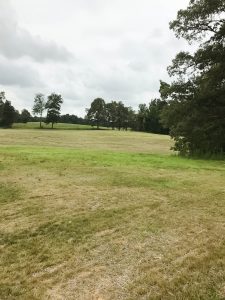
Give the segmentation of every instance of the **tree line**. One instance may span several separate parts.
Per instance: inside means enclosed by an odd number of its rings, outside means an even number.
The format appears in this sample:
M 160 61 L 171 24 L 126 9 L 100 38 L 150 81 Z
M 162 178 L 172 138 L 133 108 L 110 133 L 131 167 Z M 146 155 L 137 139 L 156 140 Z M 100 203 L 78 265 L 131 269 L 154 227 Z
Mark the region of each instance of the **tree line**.
M 40 122 L 40 128 L 42 128 L 42 123 L 43 121 L 47 124 L 51 123 L 53 129 L 54 124 L 60 121 L 61 116 L 60 115 L 61 105 L 63 102 L 62 96 L 54 93 L 48 96 L 46 101 L 44 95 L 40 93 L 35 95 L 33 108 L 32 112 L 33 116 L 31 114 L 27 109 L 22 109 L 21 113 L 17 110 L 14 107 L 11 103 L 11 101 L 7 100 L 3 90 L 0 94 L 0 126 L 6 128 L 11 127 L 13 123 L 17 122 L 20 123 L 26 123 L 30 121 L 36 121 Z M 46 109 L 47 113 L 46 118 L 43 118 L 43 114 Z
M 60 120 L 64 122 L 81 122 L 99 127 L 105 126 L 120 130 L 129 128 L 133 130 L 165 134 L 169 133 L 175 142 L 173 149 L 184 155 L 197 155 L 225 153 L 225 20 L 224 16 L 225 6 L 225 0 L 190 0 L 188 7 L 179 11 L 176 19 L 170 23 L 170 27 L 178 38 L 185 38 L 189 43 L 198 42 L 198 49 L 193 53 L 181 51 L 177 55 L 168 68 L 168 73 L 171 78 L 171 83 L 160 81 L 160 99 L 153 99 L 148 105 L 140 104 L 137 113 L 130 107 L 125 106 L 122 101 L 105 102 L 102 98 L 95 99 L 91 104 L 84 119 L 68 114 L 60 117 L 60 109 L 63 102 L 61 95 L 51 94 L 45 102 L 42 94 L 36 95 L 33 111 L 34 116 L 39 119 L 41 124 L 44 110 L 48 110 L 45 122 L 53 124 Z M 30 112 L 23 110 L 19 115 L 9 101 L 5 99 L 5 93 L 0 92 L 0 124 L 7 127 L 14 123 L 16 114 L 19 121 L 31 118 Z
M 197 42 L 198 48 L 194 53 L 182 52 L 178 53 L 168 70 L 172 83 L 161 82 L 160 90 L 162 99 L 168 103 L 162 113 L 161 118 L 164 125 L 170 128 L 170 135 L 174 139 L 175 143 L 174 149 L 185 155 L 200 155 L 225 153 L 225 20 L 224 16 L 225 8 L 225 0 L 191 0 L 187 8 L 179 11 L 176 20 L 170 23 L 170 27 L 178 38 L 184 38 L 190 43 Z
M 144 104 L 140 104 L 137 113 L 131 106 L 125 106 L 122 101 L 112 101 L 107 103 L 104 99 L 100 98 L 96 98 L 91 104 L 90 108 L 86 109 L 87 114 L 85 118 L 89 121 L 89 123 L 98 128 L 101 126 L 107 127 L 111 127 L 113 129 L 124 130 L 131 129 L 137 131 L 149 132 L 153 133 L 164 134 L 169 134 L 169 129 L 163 126 L 160 119 L 163 108 L 167 105 L 167 102 L 163 100 L 157 99 L 152 100 L 148 105 Z
M 6 99 L 4 92 L 0 92 L 0 126 L 7 128 L 7 127 L 11 127 L 14 122 L 23 123 L 32 122 L 39 122 L 41 129 L 43 122 L 47 124 L 51 123 L 53 129 L 54 124 L 59 122 L 64 123 L 78 124 L 96 126 L 98 130 L 100 126 L 105 127 L 111 127 L 112 129 L 125 130 L 131 130 L 164 134 L 169 134 L 169 129 L 162 126 L 160 119 L 160 115 L 164 106 L 168 104 L 166 102 L 159 99 L 155 99 L 150 102 L 149 105 L 144 104 L 140 104 L 137 112 L 131 107 L 126 107 L 122 101 L 112 101 L 107 103 L 101 98 L 94 99 L 91 104 L 90 108 L 86 109 L 87 115 L 83 118 L 82 118 L 72 114 L 67 114 L 61 115 L 60 113 L 63 100 L 62 96 L 54 93 L 48 96 L 46 101 L 44 94 L 39 93 L 34 96 L 34 103 L 32 111 L 33 116 L 27 109 L 23 109 L 21 113 L 12 106 L 11 102 Z M 44 116 L 46 110 L 46 116 Z

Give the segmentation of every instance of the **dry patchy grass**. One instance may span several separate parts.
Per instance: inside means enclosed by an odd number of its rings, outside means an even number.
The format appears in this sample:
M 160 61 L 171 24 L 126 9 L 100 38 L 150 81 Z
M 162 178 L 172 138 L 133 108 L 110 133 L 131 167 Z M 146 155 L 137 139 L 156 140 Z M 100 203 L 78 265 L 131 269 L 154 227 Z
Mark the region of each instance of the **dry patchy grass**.
M 130 132 L 76 131 L 1 130 L 0 135 L 1 144 L 0 151 L 0 196 L 1 214 L 0 223 L 1 239 L 0 252 L 1 256 L 0 291 L 0 299 L 115 299 L 225 299 L 225 190 L 224 185 L 225 165 L 223 161 L 190 160 L 169 155 L 170 140 L 166 137 Z

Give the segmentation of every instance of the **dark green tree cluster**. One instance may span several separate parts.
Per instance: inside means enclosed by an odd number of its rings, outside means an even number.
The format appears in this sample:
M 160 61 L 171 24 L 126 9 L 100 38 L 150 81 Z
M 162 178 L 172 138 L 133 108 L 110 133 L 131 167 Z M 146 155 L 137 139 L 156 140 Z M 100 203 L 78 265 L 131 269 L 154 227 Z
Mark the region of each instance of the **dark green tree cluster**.
M 170 132 L 175 141 L 175 145 L 174 149 L 183 154 L 188 155 L 225 152 L 225 20 L 224 16 L 225 8 L 225 0 L 191 0 L 187 9 L 179 11 L 176 20 L 170 23 L 170 27 L 175 33 L 178 38 L 183 37 L 189 42 L 198 42 L 198 49 L 194 53 L 180 52 L 173 61 L 172 65 L 168 69 L 169 75 L 174 79 L 170 85 L 162 81 L 160 89 L 162 99 L 168 103 L 162 114 L 163 123 L 170 128 Z
M 159 99 L 155 99 L 150 102 L 148 107 L 146 104 L 141 104 L 139 105 L 139 109 L 136 118 L 137 122 L 137 128 L 135 128 L 139 131 L 142 131 L 154 133 L 159 134 L 169 134 L 169 129 L 161 124 L 161 114 L 163 110 L 167 105 L 167 101 Z
M 11 127 L 14 122 L 22 123 L 26 123 L 30 121 L 40 121 L 40 129 L 42 126 L 43 116 L 43 112 L 47 109 L 47 115 L 45 119 L 45 123 L 51 123 L 53 129 L 54 124 L 60 120 L 60 115 L 61 105 L 63 102 L 62 96 L 57 94 L 53 93 L 48 97 L 46 102 L 43 94 L 36 94 L 34 101 L 33 112 L 34 118 L 27 109 L 22 109 L 21 113 L 12 106 L 10 101 L 7 100 L 5 96 L 5 92 L 0 92 L 0 126 L 6 128 Z
M 14 122 L 16 118 L 16 112 L 15 108 L 11 105 L 11 102 L 6 99 L 5 94 L 4 92 L 0 92 L 0 126 L 7 128 L 7 127 L 11 127 Z
M 63 114 L 65 115 L 61 115 L 59 121 L 60 123 L 77 124 L 85 125 L 89 125 L 89 123 L 83 118 L 76 116 L 78 115 L 70 114 Z
M 127 107 L 122 103 L 124 102 L 118 101 L 119 102 L 114 101 L 107 103 L 101 98 L 96 98 L 91 104 L 90 108 L 86 110 L 87 112 L 86 119 L 90 121 L 92 125 L 96 125 L 98 130 L 100 126 L 105 126 L 110 127 L 114 130 L 116 128 L 119 130 L 123 129 L 127 130 L 129 128 L 127 127 L 132 127 L 132 123 L 134 119 L 135 115 L 135 114 L 131 107 Z
M 39 93 L 40 94 L 36 94 L 34 101 L 33 112 L 33 114 L 39 116 L 40 124 L 40 129 L 42 126 L 43 111 L 47 110 L 47 115 L 45 121 L 46 125 L 47 124 L 51 123 L 53 129 L 54 124 L 58 122 L 60 119 L 60 115 L 61 105 L 63 102 L 62 96 L 54 93 L 48 96 L 47 100 L 46 102 L 45 97 L 43 94 Z
M 130 107 L 125 106 L 122 101 L 112 101 L 107 103 L 101 98 L 97 98 L 91 103 L 91 107 L 87 111 L 86 119 L 90 121 L 92 125 L 99 127 L 100 126 L 105 126 L 110 127 L 114 130 L 115 129 L 122 130 L 132 129 L 132 130 L 149 132 L 163 134 L 168 134 L 169 131 L 168 128 L 164 128 L 160 120 L 160 116 L 163 109 L 168 103 L 159 99 L 155 99 L 150 102 L 149 107 L 145 104 L 140 104 L 139 109 L 137 113 Z
M 22 123 L 26 123 L 33 120 L 33 119 L 30 113 L 27 109 L 23 109 L 20 114 L 17 110 L 16 113 L 16 118 L 15 122 Z

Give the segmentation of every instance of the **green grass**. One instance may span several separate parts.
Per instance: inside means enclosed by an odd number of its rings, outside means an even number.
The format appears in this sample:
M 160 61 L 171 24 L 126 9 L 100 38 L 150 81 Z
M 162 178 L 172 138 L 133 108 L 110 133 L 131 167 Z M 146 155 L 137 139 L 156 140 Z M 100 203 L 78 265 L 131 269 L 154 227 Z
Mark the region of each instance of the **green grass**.
M 225 161 L 189 159 L 179 157 L 170 153 L 171 140 L 167 137 L 142 133 L 109 131 L 25 130 L 11 129 L 13 130 L 0 130 L 0 230 L 1 234 L 0 255 L 0 299 L 225 299 L 225 293 L 225 165 Z
M 57 123 L 55 124 L 53 129 L 70 130 L 87 130 L 94 129 L 96 128 L 89 125 L 71 124 L 61 123 Z M 39 129 L 40 127 L 40 123 L 38 122 L 30 122 L 26 123 L 14 123 L 12 127 L 14 129 Z M 43 121 L 42 124 L 43 129 L 51 129 L 51 124 L 45 124 Z

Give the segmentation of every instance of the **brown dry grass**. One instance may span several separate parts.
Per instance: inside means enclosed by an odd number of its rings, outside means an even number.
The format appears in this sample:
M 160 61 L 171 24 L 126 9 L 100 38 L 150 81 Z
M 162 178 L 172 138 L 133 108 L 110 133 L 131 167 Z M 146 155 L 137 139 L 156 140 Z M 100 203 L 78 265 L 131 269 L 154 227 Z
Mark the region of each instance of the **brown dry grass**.
M 168 155 L 169 139 L 165 137 L 127 132 L 64 132 L 29 130 L 1 130 L 0 135 L 1 139 L 0 156 L 0 192 L 1 216 L 0 220 L 1 242 L 0 250 L 1 256 L 0 299 L 105 299 L 224 299 L 225 273 L 225 192 L 224 185 L 225 165 L 224 161 L 190 160 Z

